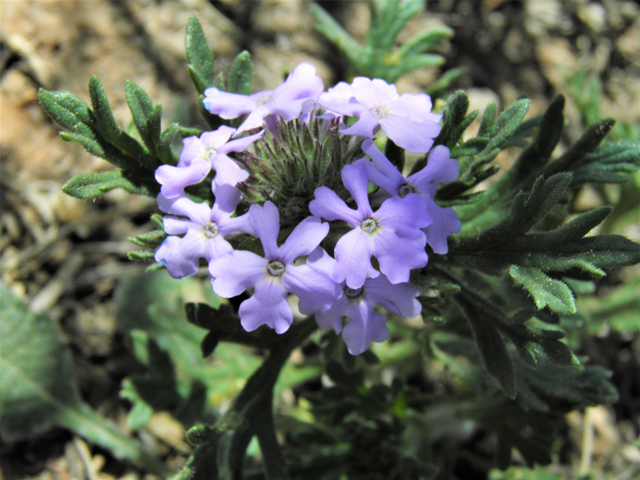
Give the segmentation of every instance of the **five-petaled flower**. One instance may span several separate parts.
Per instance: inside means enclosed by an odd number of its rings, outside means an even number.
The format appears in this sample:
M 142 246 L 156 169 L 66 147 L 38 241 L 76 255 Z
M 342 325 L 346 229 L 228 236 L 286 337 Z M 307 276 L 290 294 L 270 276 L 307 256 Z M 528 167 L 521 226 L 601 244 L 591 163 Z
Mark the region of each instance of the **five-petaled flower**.
M 325 275 L 309 266 L 293 264 L 297 259 L 312 252 L 326 236 L 329 230 L 329 224 L 321 222 L 320 218 L 311 216 L 298 224 L 281 247 L 276 244 L 279 230 L 279 217 L 277 209 L 274 204 L 268 201 L 261 207 L 253 204 L 248 211 L 250 223 L 263 246 L 264 258 L 252 252 L 235 250 L 211 262 L 209 266 L 214 291 L 220 296 L 226 298 L 234 297 L 253 286 L 254 294 L 240 305 L 239 314 L 243 328 L 248 331 L 252 331 L 264 324 L 272 328 L 278 333 L 284 333 L 292 323 L 293 315 L 287 299 L 287 292 L 295 294 L 299 298 L 301 307 L 309 311 L 321 311 L 330 307 L 337 296 L 337 288 L 335 283 Z

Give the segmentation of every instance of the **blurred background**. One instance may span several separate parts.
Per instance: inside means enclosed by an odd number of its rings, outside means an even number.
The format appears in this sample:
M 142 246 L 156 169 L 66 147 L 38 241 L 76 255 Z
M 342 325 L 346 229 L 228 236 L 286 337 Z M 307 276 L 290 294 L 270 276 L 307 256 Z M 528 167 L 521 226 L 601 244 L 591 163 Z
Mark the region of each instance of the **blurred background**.
M 74 367 L 82 397 L 101 413 L 123 424 L 128 405 L 117 396 L 123 377 L 144 369 L 129 352 L 116 322 L 113 292 L 122 280 L 144 271 L 146 265 L 128 261 L 126 253 L 136 248 L 126 238 L 151 230 L 150 218 L 155 209 L 154 200 L 114 191 L 94 202 L 84 202 L 64 195 L 59 188 L 76 173 L 108 171 L 111 165 L 58 138 L 58 128 L 38 106 L 37 89 L 72 91 L 88 102 L 87 84 L 92 74 L 101 79 L 119 125 L 126 126 L 131 120 L 122 89 L 126 80 L 134 81 L 164 107 L 163 127 L 174 121 L 203 128 L 185 61 L 184 34 L 188 18 L 197 15 L 216 60 L 216 68 L 226 73 L 234 57 L 245 49 L 252 54 L 255 92 L 281 83 L 284 73 L 304 60 L 315 65 L 327 88 L 345 77 L 346 63 L 337 50 L 315 31 L 308 0 L 56 0 L 1 0 L 0 5 L 0 178 L 1 184 L 0 265 L 3 284 L 27 302 L 32 310 L 47 312 L 60 326 L 73 354 Z M 500 109 L 521 97 L 531 98 L 530 116 L 542 113 L 553 95 L 563 93 L 567 99 L 564 145 L 576 141 L 586 125 L 598 118 L 613 117 L 619 122 L 610 137 L 640 141 L 640 0 L 435 0 L 426 2 L 426 12 L 412 20 L 405 32 L 406 36 L 430 26 L 449 25 L 456 33 L 439 52 L 447 61 L 441 68 L 426 69 L 404 76 L 397 82 L 400 93 L 424 91 L 444 71 L 463 66 L 466 71 L 450 88 L 468 91 L 474 111 L 494 101 Z M 590 448 L 587 468 L 602 473 L 603 478 L 637 478 L 640 473 L 640 450 L 637 441 L 640 425 L 640 347 L 637 324 L 612 328 L 604 321 L 578 341 L 578 353 L 611 370 L 621 398 L 617 404 L 569 414 L 565 436 L 573 449 L 567 458 L 575 473 L 584 468 L 584 448 Z M 15 444 L 0 444 L 0 478 L 81 478 L 79 463 L 89 462 L 93 478 L 140 478 L 144 473 L 132 471 L 65 430 L 55 429 L 41 436 Z M 608 222 L 603 228 L 640 242 L 639 178 L 634 185 L 582 192 L 578 200 L 583 210 L 605 203 L 624 203 L 623 215 Z M 183 427 L 169 416 L 157 415 L 148 426 L 143 440 L 160 454 L 175 458 L 176 465 L 189 449 L 183 439 Z M 316 1 L 358 39 L 366 38 L 369 14 L 367 1 Z M 639 277 L 638 267 L 610 274 L 601 289 Z

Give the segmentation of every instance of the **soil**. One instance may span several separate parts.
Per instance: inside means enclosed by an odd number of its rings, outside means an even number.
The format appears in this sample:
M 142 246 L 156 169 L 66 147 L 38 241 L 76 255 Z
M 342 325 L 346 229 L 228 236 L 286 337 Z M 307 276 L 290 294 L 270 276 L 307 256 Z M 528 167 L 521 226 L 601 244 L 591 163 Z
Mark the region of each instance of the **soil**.
M 127 259 L 126 253 L 136 248 L 126 238 L 151 230 L 149 218 L 155 207 L 153 200 L 114 191 L 91 203 L 63 195 L 60 186 L 77 173 L 107 171 L 111 165 L 86 153 L 79 145 L 62 142 L 58 128 L 38 106 L 37 89 L 72 91 L 88 102 L 87 80 L 94 74 L 102 81 L 119 125 L 131 122 L 123 91 L 125 80 L 132 80 L 164 107 L 164 126 L 173 121 L 201 127 L 184 53 L 184 32 L 189 16 L 198 16 L 215 57 L 217 70 L 227 73 L 231 60 L 244 49 L 252 52 L 255 91 L 275 87 L 285 72 L 304 60 L 313 63 L 327 86 L 341 80 L 346 69 L 344 59 L 314 30 L 308 0 L 128 0 L 1 0 L 0 104 L 1 212 L 0 259 L 2 282 L 37 311 L 46 311 L 58 323 L 72 349 L 82 397 L 95 408 L 122 423 L 128 405 L 117 397 L 121 379 L 139 367 L 116 332 L 112 293 L 119 281 L 146 268 Z M 531 115 L 541 113 L 555 93 L 568 97 L 565 142 L 576 141 L 585 125 L 584 113 L 575 94 L 575 77 L 586 74 L 599 78 L 603 87 L 601 113 L 629 124 L 640 125 L 640 1 L 611 0 L 436 0 L 427 2 L 427 12 L 411 21 L 401 39 L 427 26 L 449 25 L 456 35 L 440 50 L 447 60 L 443 67 L 411 73 L 397 82 L 400 92 L 420 92 L 444 71 L 462 66 L 467 71 L 453 86 L 468 91 L 474 109 L 481 109 L 492 100 L 500 109 L 524 95 L 531 99 Z M 582 446 L 582 429 L 595 428 L 593 463 L 615 462 L 610 479 L 640 460 L 640 450 L 633 443 L 640 427 L 640 406 L 638 402 L 640 350 L 638 338 L 602 334 L 585 348 L 613 370 L 619 384 L 633 383 L 626 405 L 574 412 L 567 418 L 578 452 Z M 55 429 L 41 437 L 12 445 L 0 443 L 0 478 L 138 478 L 144 475 L 64 430 Z M 369 14 L 366 1 L 318 1 L 359 40 L 365 37 Z M 158 418 L 161 427 L 149 432 L 160 451 L 180 459 L 181 430 L 171 438 L 172 419 Z M 639 228 L 624 233 L 640 242 Z M 620 351 L 628 352 L 624 361 L 617 357 Z

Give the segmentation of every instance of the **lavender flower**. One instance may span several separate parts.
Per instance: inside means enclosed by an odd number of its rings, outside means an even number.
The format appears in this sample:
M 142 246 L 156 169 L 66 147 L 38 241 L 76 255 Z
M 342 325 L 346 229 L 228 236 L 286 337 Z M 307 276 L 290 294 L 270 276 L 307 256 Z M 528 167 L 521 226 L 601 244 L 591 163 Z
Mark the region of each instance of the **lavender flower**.
M 316 68 L 308 63 L 301 63 L 296 68 L 281 85 L 272 90 L 262 91 L 249 96 L 224 92 L 214 88 L 205 89 L 204 107 L 212 113 L 217 114 L 224 119 L 234 119 L 243 114 L 249 114 L 245 120 L 238 129 L 236 134 L 255 128 L 262 127 L 264 119 L 269 115 L 280 115 L 286 121 L 292 120 L 300 115 L 304 102 L 310 98 L 314 99 L 323 91 L 323 81 L 315 74 Z
M 309 208 L 312 213 L 328 220 L 342 220 L 355 228 L 338 240 L 335 249 L 335 257 L 337 261 L 330 273 L 331 278 L 337 282 L 345 280 L 348 287 L 354 289 L 362 287 L 368 274 L 373 279 L 380 274 L 371 264 L 372 254 L 378 259 L 381 272 L 386 275 L 393 284 L 407 282 L 411 269 L 424 267 L 428 260 L 424 247 L 424 234 L 420 229 L 429 225 L 432 220 L 424 206 L 424 201 L 417 195 L 410 195 L 404 198 L 388 198 L 374 214 L 370 205 L 367 192 L 368 184 L 367 168 L 363 160 L 353 164 L 345 166 L 342 171 L 342 181 L 357 203 L 357 210 L 353 210 L 332 190 L 323 186 L 315 190 L 315 199 L 309 203 Z
M 267 201 L 264 206 L 252 205 L 248 213 L 250 222 L 263 246 L 265 259 L 251 252 L 235 250 L 226 255 L 211 262 L 209 266 L 214 291 L 221 297 L 230 298 L 238 295 L 248 288 L 255 287 L 254 295 L 240 305 L 239 314 L 243 328 L 248 331 L 252 331 L 264 324 L 274 329 L 279 334 L 286 332 L 293 320 L 293 315 L 287 300 L 287 292 L 295 294 L 300 300 L 301 307 L 308 311 L 321 311 L 330 307 L 337 296 L 337 288 L 335 283 L 325 275 L 307 265 L 294 265 L 294 261 L 299 257 L 307 255 L 317 247 L 329 232 L 329 224 L 322 223 L 319 217 L 308 217 L 295 228 L 281 247 L 276 246 L 279 229 L 279 212 L 273 203 Z
M 386 317 L 374 309 L 376 305 L 382 306 L 389 312 L 410 318 L 420 315 L 422 305 L 416 298 L 420 293 L 420 289 L 407 283 L 392 284 L 383 274 L 375 278 L 367 278 L 362 287 L 355 289 L 347 287 L 344 281 L 341 285 L 343 293 L 328 310 L 316 313 L 315 318 L 321 328 L 332 329 L 338 334 L 342 331 L 342 335 L 350 353 L 357 356 L 367 350 L 372 342 L 383 342 L 389 337 L 389 330 L 386 324 Z M 321 248 L 319 247 L 309 255 L 307 265 L 327 274 L 332 270 L 336 262 Z M 342 319 L 346 315 L 349 319 L 343 330 Z
M 408 94 L 399 95 L 395 85 L 390 85 L 381 79 L 371 79 L 364 77 L 356 77 L 352 83 L 352 88 L 357 104 L 350 100 L 346 102 L 340 102 L 328 100 L 321 101 L 320 105 L 327 109 L 345 115 L 356 116 L 360 119 L 355 124 L 340 132 L 349 135 L 357 135 L 372 139 L 379 127 L 390 139 L 399 146 L 409 151 L 417 153 L 427 153 L 433 144 L 433 140 L 440 132 L 439 122 L 441 115 L 431 113 L 432 104 L 429 96 L 425 94 L 414 95 Z
M 447 236 L 461 231 L 461 224 L 453 208 L 443 208 L 436 204 L 434 199 L 439 182 L 449 182 L 459 178 L 459 164 L 455 159 L 451 159 L 449 149 L 440 145 L 435 147 L 429 154 L 427 165 L 422 170 L 407 178 L 402 175 L 375 145 L 371 140 L 365 140 L 362 144 L 362 148 L 373 161 L 373 165 L 367 161 L 369 180 L 380 187 L 391 197 L 402 198 L 412 193 L 417 193 L 425 200 L 426 208 L 434 221 L 424 229 L 427 236 L 427 242 L 436 254 L 444 254 L 448 253 Z
M 217 172 L 213 181 L 219 185 L 226 184 L 233 186 L 247 179 L 249 173 L 241 168 L 237 163 L 225 154 L 232 152 L 239 152 L 244 150 L 252 143 L 261 137 L 261 133 L 230 141 L 229 139 L 237 130 L 227 126 L 221 126 L 215 131 L 203 133 L 199 138 L 194 136 L 183 139 L 183 149 L 177 166 L 163 165 L 156 170 L 155 179 L 162 185 L 161 194 L 166 198 L 171 198 L 180 195 L 186 186 L 199 183 L 204 180 L 212 168 Z
M 212 208 L 205 203 L 195 203 L 183 195 L 166 199 L 161 193 L 158 197 L 159 208 L 166 213 L 183 216 L 188 218 L 180 218 L 169 215 L 164 217 L 163 224 L 165 232 L 171 235 L 156 249 L 155 259 L 166 266 L 170 275 L 176 279 L 195 274 L 198 268 L 199 258 L 205 258 L 208 262 L 234 250 L 225 237 L 234 233 L 254 233 L 247 215 L 233 218 L 231 217 L 241 197 L 240 192 L 234 187 L 224 185 L 213 188 L 216 200 Z M 175 236 L 184 234 L 183 238 Z

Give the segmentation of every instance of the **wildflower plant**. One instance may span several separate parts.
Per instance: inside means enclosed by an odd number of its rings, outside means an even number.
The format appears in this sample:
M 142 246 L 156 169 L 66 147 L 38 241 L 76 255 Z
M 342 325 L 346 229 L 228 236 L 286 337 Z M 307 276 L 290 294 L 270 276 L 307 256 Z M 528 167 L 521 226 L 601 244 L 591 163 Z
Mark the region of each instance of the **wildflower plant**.
M 124 87 L 137 135 L 121 130 L 113 118 L 105 92 L 95 76 L 89 83 L 91 107 L 71 93 L 40 91 L 40 102 L 48 114 L 66 130 L 61 138 L 77 142 L 118 169 L 112 172 L 78 175 L 62 188 L 79 199 L 93 199 L 116 188 L 157 198 L 156 230 L 131 239 L 146 250 L 131 253 L 133 260 L 150 260 L 176 279 L 192 276 L 205 279 L 216 304 L 186 303 L 187 321 L 207 331 L 201 352 L 212 356 L 221 343 L 234 343 L 266 353 L 226 411 L 219 411 L 215 425 L 192 423 L 186 437 L 195 449 L 177 478 L 239 478 L 254 465 L 245 459 L 251 438 L 257 437 L 261 452 L 265 478 L 328 478 L 430 478 L 436 474 L 438 461 L 433 455 L 435 413 L 455 426 L 466 419 L 485 425 L 498 435 L 497 466 L 508 467 L 513 445 L 529 462 L 548 463 L 550 442 L 541 430 L 553 425 L 545 413 L 615 401 L 616 393 L 603 369 L 583 365 L 566 343 L 563 319 L 576 313 L 576 285 L 603 277 L 613 269 L 640 263 L 640 246 L 619 235 L 589 235 L 612 211 L 608 206 L 568 216 L 567 205 L 585 183 L 624 183 L 640 164 L 640 144 L 629 142 L 601 145 L 614 120 L 593 123 L 578 142 L 554 157 L 564 124 L 562 96 L 554 99 L 543 116 L 525 121 L 529 101 L 519 100 L 498 115 L 495 104 L 487 105 L 475 135 L 468 130 L 480 112 L 468 112 L 469 100 L 462 90 L 451 94 L 437 112 L 428 94 L 400 94 L 391 81 L 412 69 L 436 63 L 436 56 L 420 53 L 450 35 L 449 29 L 423 33 L 394 51 L 394 37 L 423 2 L 372 0 L 373 30 L 364 52 L 315 5 L 320 30 L 345 49 L 355 78 L 326 89 L 311 63 L 301 63 L 273 90 L 251 93 L 251 57 L 244 51 L 233 63 L 228 81 L 214 75 L 214 63 L 197 19 L 189 19 L 186 42 L 189 67 L 208 132 L 173 124 L 161 130 L 161 108 L 131 81 Z M 292 351 L 304 345 L 318 345 L 322 354 L 311 358 L 331 382 L 308 400 L 307 416 L 273 417 L 274 386 Z M 402 377 L 400 365 L 408 357 L 420 362 L 441 361 L 468 391 L 449 399 L 419 392 Z M 505 149 L 520 149 L 514 164 L 496 180 L 494 159 Z M 398 374 L 392 382 L 375 384 L 371 372 L 386 366 Z M 126 397 L 140 403 L 141 393 L 129 382 Z M 282 450 L 275 424 L 287 437 Z M 183 140 L 179 155 L 172 147 L 176 138 Z M 348 352 L 344 357 L 336 334 L 340 334 Z M 412 165 L 405 161 L 405 151 L 418 158 Z

